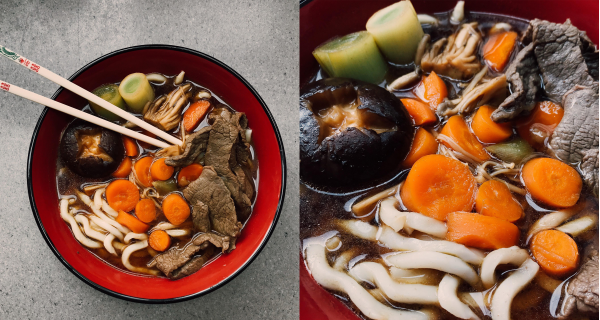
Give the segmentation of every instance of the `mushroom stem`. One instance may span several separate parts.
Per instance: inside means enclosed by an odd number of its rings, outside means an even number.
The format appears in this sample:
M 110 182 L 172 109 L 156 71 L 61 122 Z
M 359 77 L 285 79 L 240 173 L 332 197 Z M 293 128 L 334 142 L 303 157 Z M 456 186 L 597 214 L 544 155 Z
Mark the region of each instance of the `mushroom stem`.
M 186 72 L 182 71 L 175 77 L 174 84 L 177 85 L 178 85 L 182 83 L 185 75 L 185 73 Z
M 424 34 L 424 35 L 419 44 L 417 48 L 417 50 L 415 58 L 415 64 L 416 66 L 420 66 L 423 56 L 429 44 L 431 37 L 429 34 Z
M 420 24 L 428 24 L 434 26 L 440 25 L 438 19 L 430 15 L 424 14 L 418 14 L 417 17 L 419 21 Z
M 461 22 L 464 18 L 464 1 L 458 1 L 452 13 L 450 20 L 453 23 L 457 24 Z
M 391 92 L 397 90 L 405 88 L 405 87 L 421 78 L 417 72 L 418 71 L 413 71 L 398 78 L 388 85 L 386 89 Z

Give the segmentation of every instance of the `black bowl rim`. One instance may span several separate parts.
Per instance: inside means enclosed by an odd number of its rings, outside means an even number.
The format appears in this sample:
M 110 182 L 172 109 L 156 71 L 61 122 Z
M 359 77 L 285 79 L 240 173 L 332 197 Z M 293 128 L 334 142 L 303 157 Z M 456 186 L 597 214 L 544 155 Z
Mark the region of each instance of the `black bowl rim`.
M 300 8 L 304 7 L 306 5 L 312 1 L 313 0 L 300 0 Z
M 287 167 L 283 143 L 280 133 L 273 117 L 267 105 L 254 88 L 239 74 L 229 66 L 215 58 L 195 50 L 178 46 L 157 44 L 128 47 L 111 52 L 96 59 L 84 66 L 68 78 L 71 81 L 92 66 L 108 58 L 127 52 L 149 49 L 163 49 L 184 52 L 198 56 L 220 66 L 240 80 L 251 92 L 261 105 L 269 120 L 276 136 L 280 151 L 282 170 L 282 182 L 279 201 L 274 218 L 265 237 L 256 250 L 251 256 L 239 269 L 217 284 L 200 292 L 180 297 L 165 299 L 150 299 L 134 297 L 116 292 L 108 289 L 86 278 L 71 266 L 60 254 L 50 239 L 40 219 L 33 193 L 32 176 L 32 157 L 40 127 L 49 109 L 47 106 L 42 112 L 34 130 L 28 153 L 27 168 L 27 185 L 30 203 L 36 223 L 44 239 L 54 254 L 65 267 L 86 284 L 99 291 L 114 297 L 133 302 L 152 304 L 160 304 L 180 302 L 196 298 L 209 293 L 223 286 L 245 270 L 248 265 L 259 255 L 271 236 L 280 216 L 285 196 Z M 61 87 L 52 95 L 54 101 L 64 88 Z

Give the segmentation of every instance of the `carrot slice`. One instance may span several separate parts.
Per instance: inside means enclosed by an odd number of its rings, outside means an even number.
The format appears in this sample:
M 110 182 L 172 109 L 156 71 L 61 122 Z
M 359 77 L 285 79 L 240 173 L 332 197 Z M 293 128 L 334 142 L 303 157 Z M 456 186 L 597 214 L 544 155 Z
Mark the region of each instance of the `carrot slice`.
M 499 72 L 503 71 L 515 46 L 517 37 L 517 33 L 513 31 L 505 31 L 507 32 L 502 32 L 491 35 L 483 48 L 483 57 L 492 70 Z
M 415 162 L 424 156 L 437 153 L 438 147 L 438 143 L 433 136 L 433 135 L 423 128 L 419 128 L 416 133 L 410 151 L 402 163 L 402 167 L 407 168 L 411 167 Z
M 125 147 L 126 155 L 133 158 L 137 157 L 139 153 L 139 149 L 138 146 L 135 141 L 131 138 L 124 136 L 122 136 L 123 142 Z
M 482 105 L 477 111 L 471 124 L 471 128 L 473 132 L 481 142 L 488 143 L 498 143 L 506 140 L 512 136 L 512 128 L 510 123 L 496 123 L 491 119 L 491 115 L 494 111 L 494 109 L 487 105 Z
M 425 77 L 419 85 L 415 89 L 415 94 L 424 101 L 428 103 L 435 111 L 438 105 L 446 98 L 448 97 L 448 93 L 447 88 L 443 80 L 433 71 L 432 71 L 429 76 Z
M 535 235 L 531 244 L 531 250 L 540 267 L 548 274 L 552 276 L 562 278 L 573 274 L 576 270 L 578 265 L 579 259 L 578 247 L 574 240 L 569 236 L 563 232 L 556 230 L 545 230 Z
M 110 207 L 116 210 L 129 211 L 133 210 L 137 204 L 139 200 L 139 189 L 133 183 L 128 180 L 119 179 L 111 182 L 106 189 L 105 195 L 108 203 Z
M 455 115 L 449 119 L 442 129 L 440 133 L 450 138 L 461 147 L 464 151 L 468 153 L 476 159 L 482 162 L 490 159 L 490 156 L 486 152 L 483 146 L 470 131 L 464 119 L 459 115 Z M 443 144 L 452 149 L 452 146 L 446 142 L 442 141 Z M 459 152 L 461 150 L 454 150 Z
M 483 215 L 496 217 L 507 221 L 512 222 L 519 220 L 523 215 L 523 209 L 517 200 L 513 198 L 512 194 L 506 185 L 502 182 L 495 180 L 489 180 L 481 185 L 479 188 L 476 200 L 476 211 Z
M 120 178 L 126 178 L 130 173 L 132 169 L 132 161 L 130 157 L 125 157 L 119 166 L 112 174 L 113 177 Z
M 146 198 L 139 201 L 135 208 L 135 214 L 137 218 L 141 221 L 145 223 L 150 223 L 156 219 L 156 207 L 154 203 L 151 199 Z
M 518 244 L 520 233 L 518 227 L 507 221 L 494 217 L 468 212 L 454 212 L 448 214 L 447 224 L 448 230 L 446 238 L 447 240 L 462 244 L 466 246 L 478 248 L 486 250 L 495 250 L 501 248 L 507 248 Z
M 145 157 L 140 159 L 135 162 L 134 167 L 135 172 L 138 179 L 144 186 L 148 187 L 152 187 L 152 182 L 153 180 L 150 171 L 150 169 L 153 159 L 152 157 Z
M 163 230 L 154 230 L 150 235 L 149 240 L 149 244 L 151 248 L 157 251 L 162 252 L 166 250 L 170 247 L 171 243 L 171 239 L 169 235 Z
M 535 148 L 539 150 L 544 148 L 546 140 L 550 137 L 562 119 L 565 110 L 560 106 L 550 101 L 537 102 L 536 105 L 529 116 L 517 122 L 517 131 L 522 138 Z
M 189 217 L 190 213 L 190 209 L 188 204 L 183 197 L 176 193 L 172 193 L 165 198 L 162 203 L 162 209 L 165 216 L 171 224 L 178 225 L 182 223 Z
M 132 232 L 137 233 L 144 233 L 149 229 L 149 225 L 146 224 L 142 222 L 135 217 L 121 210 L 121 211 L 118 212 L 118 215 L 115 220 L 116 221 L 122 225 L 130 229 Z
M 206 115 L 211 105 L 209 101 L 205 100 L 200 100 L 188 106 L 190 107 L 185 111 L 183 118 L 183 122 L 185 130 L 189 132 L 193 131 L 199 124 Z
M 522 169 L 521 175 L 526 188 L 533 198 L 553 207 L 565 208 L 575 205 L 579 199 L 582 187 L 582 180 L 578 172 L 570 166 L 558 160 L 549 158 L 536 158 L 527 162 Z
M 413 165 L 401 189 L 401 198 L 405 206 L 411 211 L 418 212 L 444 222 L 448 213 L 458 211 L 471 211 L 475 202 L 477 184 L 468 167 L 459 161 L 440 155 L 435 154 L 422 157 Z
M 178 184 L 180 187 L 184 187 L 188 185 L 193 181 L 199 178 L 203 170 L 203 166 L 199 164 L 195 163 L 181 169 L 178 175 Z
M 174 172 L 174 168 L 165 164 L 165 158 L 160 158 L 152 163 L 150 170 L 151 176 L 154 181 L 162 181 L 167 180 L 172 176 Z
M 432 124 L 436 122 L 437 118 L 435 114 L 431 108 L 426 104 L 415 99 L 410 99 L 400 99 L 403 104 L 411 117 L 415 126 L 420 126 Z

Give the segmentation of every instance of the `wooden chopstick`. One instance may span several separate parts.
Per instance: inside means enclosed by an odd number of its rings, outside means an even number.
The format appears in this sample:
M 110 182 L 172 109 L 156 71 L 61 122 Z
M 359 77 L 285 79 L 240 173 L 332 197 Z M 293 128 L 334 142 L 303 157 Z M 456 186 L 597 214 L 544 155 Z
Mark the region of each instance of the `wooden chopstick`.
M 105 100 L 99 97 L 49 70 L 0 45 L 0 54 L 13 61 L 35 72 L 56 83 L 74 93 L 80 96 L 125 119 L 150 132 L 172 144 L 178 145 L 182 146 L 182 141 L 171 135 L 138 118 L 126 111 L 117 107 Z
M 0 89 L 1 89 L 14 94 L 57 110 L 89 122 L 130 137 L 137 140 L 142 141 L 161 148 L 169 147 L 169 144 L 164 142 L 126 128 L 93 115 L 82 111 L 48 98 L 27 90 L 0 80 Z

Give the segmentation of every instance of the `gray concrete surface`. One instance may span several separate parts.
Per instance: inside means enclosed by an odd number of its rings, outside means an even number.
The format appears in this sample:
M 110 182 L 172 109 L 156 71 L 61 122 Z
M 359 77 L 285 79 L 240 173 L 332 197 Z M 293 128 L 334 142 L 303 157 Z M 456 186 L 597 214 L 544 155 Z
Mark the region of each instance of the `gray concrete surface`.
M 255 0 L 235 1 L 159 1 L 27 1 L 0 0 L 0 43 L 67 78 L 85 64 L 102 55 L 127 46 L 156 43 L 179 45 L 195 49 L 216 57 L 236 70 L 252 84 L 267 103 L 275 117 L 284 140 L 287 157 L 288 179 L 284 210 L 272 237 L 257 259 L 239 276 L 225 286 L 206 296 L 182 303 L 167 305 L 146 305 L 123 301 L 96 291 L 75 277 L 54 256 L 42 238 L 32 216 L 26 186 L 26 164 L 28 147 L 34 128 L 42 109 L 39 105 L 0 91 L 0 159 L 2 177 L 0 187 L 0 319 L 298 319 L 298 146 L 297 96 L 298 80 L 298 1 L 259 1 Z M 0 78 L 16 85 L 49 97 L 58 89 L 57 85 L 5 59 L 0 59 Z

